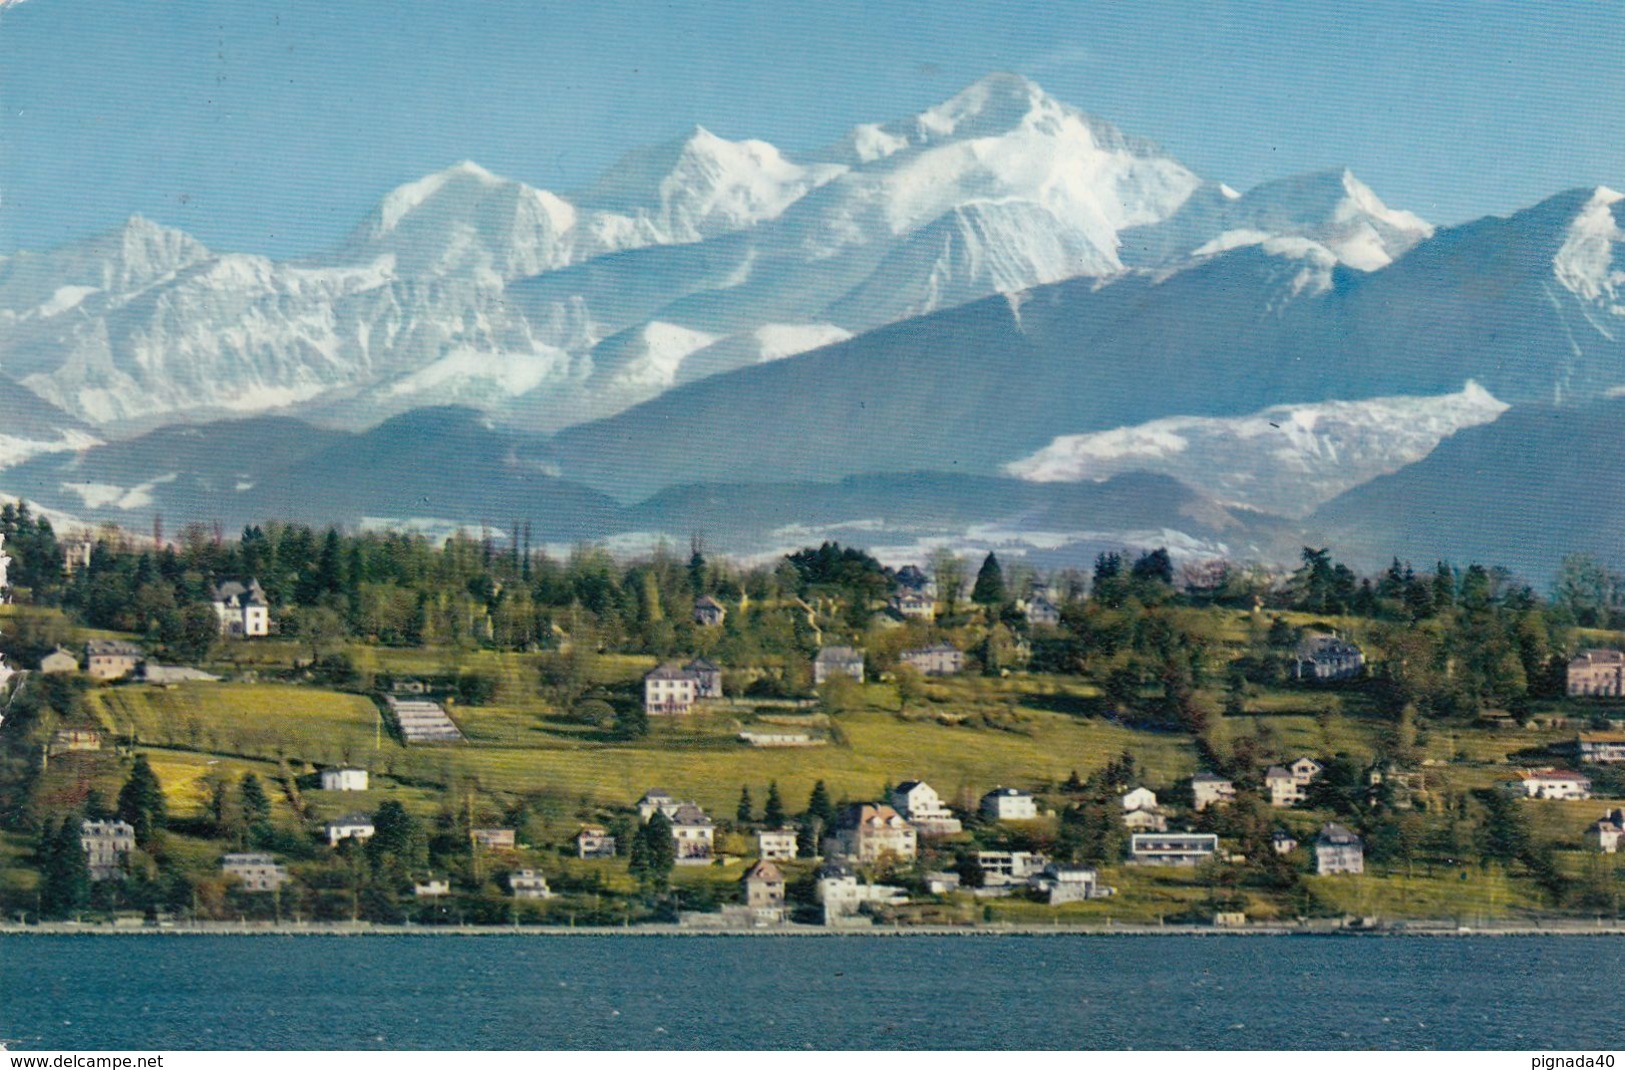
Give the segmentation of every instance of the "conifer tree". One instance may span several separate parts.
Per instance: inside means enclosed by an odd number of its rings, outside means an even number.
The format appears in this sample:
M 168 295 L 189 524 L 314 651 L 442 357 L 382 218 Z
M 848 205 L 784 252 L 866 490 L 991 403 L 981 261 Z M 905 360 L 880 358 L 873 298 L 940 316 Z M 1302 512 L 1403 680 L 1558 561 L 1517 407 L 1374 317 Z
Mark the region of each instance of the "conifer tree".
M 632 842 L 628 870 L 647 887 L 659 889 L 664 888 L 676 860 L 676 854 L 671 822 L 663 813 L 656 811 L 645 825 L 639 829 Z
M 742 824 L 748 823 L 752 820 L 753 810 L 753 805 L 748 786 L 742 786 L 740 797 L 736 811 L 736 819 Z
M 688 578 L 691 591 L 697 597 L 705 593 L 706 581 L 707 563 L 696 538 L 688 565 Z
M 410 861 L 414 840 L 418 830 L 417 822 L 398 801 L 388 800 L 380 805 L 374 816 L 375 833 L 367 842 L 367 852 L 376 866 L 392 859 L 404 864 Z
M 825 828 L 833 824 L 835 817 L 835 809 L 824 781 L 820 779 L 816 781 L 810 795 L 806 813 L 808 817 L 817 819 Z
M 76 815 L 69 815 L 51 837 L 43 868 L 40 902 L 42 914 L 52 917 L 67 917 L 85 908 L 89 904 L 91 880 L 88 862 L 81 838 L 80 818 Z
M 786 814 L 776 781 L 770 783 L 764 809 L 764 821 L 769 828 L 779 828 L 785 823 Z
M 271 804 L 258 777 L 252 772 L 243 774 L 239 790 L 242 813 L 245 824 L 252 827 L 269 823 L 271 816 Z
M 118 795 L 117 816 L 134 827 L 136 843 L 145 847 L 151 843 L 154 833 L 164 825 L 166 818 L 166 806 L 162 786 L 149 764 L 145 754 L 137 754 L 130 776 Z
M 972 601 L 982 606 L 993 606 L 1002 605 L 1005 600 L 1005 591 L 1001 567 L 994 553 L 990 551 L 982 563 L 972 590 Z

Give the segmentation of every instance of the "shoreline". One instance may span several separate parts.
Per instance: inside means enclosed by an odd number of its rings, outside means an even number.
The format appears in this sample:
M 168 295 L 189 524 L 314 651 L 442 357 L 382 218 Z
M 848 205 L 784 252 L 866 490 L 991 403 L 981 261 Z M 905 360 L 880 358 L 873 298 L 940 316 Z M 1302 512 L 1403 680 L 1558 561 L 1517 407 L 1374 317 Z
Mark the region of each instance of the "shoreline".
M 1054 937 L 1429 937 L 1625 936 L 1625 921 L 1596 923 L 1566 922 L 1550 925 L 1455 926 L 1443 923 L 1423 923 L 1373 927 L 1277 925 L 1225 927 L 1186 925 L 1057 926 L 1053 925 L 861 927 L 787 926 L 759 927 L 694 926 L 649 924 L 637 926 L 413 926 L 360 923 L 213 923 L 161 926 L 127 926 L 55 922 L 36 925 L 0 924 L 0 936 L 246 936 L 377 937 L 381 936 L 436 937 L 787 937 L 791 938 Z

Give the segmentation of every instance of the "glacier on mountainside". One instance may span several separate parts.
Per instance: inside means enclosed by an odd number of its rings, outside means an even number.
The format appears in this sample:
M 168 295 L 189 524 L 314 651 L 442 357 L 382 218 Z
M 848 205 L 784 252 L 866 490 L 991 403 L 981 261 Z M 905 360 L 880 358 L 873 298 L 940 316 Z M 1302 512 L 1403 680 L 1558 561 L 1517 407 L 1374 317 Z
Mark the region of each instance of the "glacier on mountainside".
M 1395 397 L 1277 406 L 1243 417 L 1169 417 L 1134 426 L 1056 438 L 1049 446 L 1005 466 L 1007 474 L 1033 482 L 1101 481 L 1125 472 L 1140 471 L 1169 475 L 1226 503 L 1299 518 L 1350 488 L 1395 471 L 1428 455 L 1443 440 L 1465 428 L 1495 421 L 1508 407 L 1471 380 L 1459 393 L 1434 397 Z

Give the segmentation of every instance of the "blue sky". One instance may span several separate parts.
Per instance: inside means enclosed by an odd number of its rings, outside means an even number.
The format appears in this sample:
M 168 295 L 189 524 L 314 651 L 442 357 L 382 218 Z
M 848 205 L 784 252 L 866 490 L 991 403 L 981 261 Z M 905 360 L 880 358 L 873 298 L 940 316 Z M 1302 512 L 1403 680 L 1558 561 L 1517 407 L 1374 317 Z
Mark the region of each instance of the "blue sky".
M 45 248 L 114 226 L 133 211 L 188 230 L 213 247 L 285 256 L 314 252 L 343 238 L 385 190 L 461 159 L 560 193 L 585 185 L 629 148 L 675 136 L 697 122 L 727 137 L 764 137 L 793 155 L 829 143 L 855 123 L 896 119 L 939 101 L 992 69 L 1024 72 L 1058 97 L 1161 143 L 1200 174 L 1242 188 L 1286 174 L 1348 164 L 1388 202 L 1444 224 L 1516 209 L 1572 185 L 1625 184 L 1625 3 L 1201 3 L 747 2 L 665 3 L 372 0 L 330 5 L 263 0 L 0 0 L 0 252 Z

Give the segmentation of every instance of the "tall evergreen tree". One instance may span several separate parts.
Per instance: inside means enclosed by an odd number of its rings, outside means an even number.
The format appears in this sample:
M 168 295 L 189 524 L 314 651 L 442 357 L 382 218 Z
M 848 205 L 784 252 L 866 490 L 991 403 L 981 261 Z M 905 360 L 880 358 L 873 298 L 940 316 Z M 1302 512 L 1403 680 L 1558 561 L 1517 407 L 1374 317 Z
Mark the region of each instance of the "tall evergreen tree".
M 688 565 L 688 578 L 691 592 L 697 597 L 706 593 L 706 581 L 707 563 L 696 537 Z
M 262 784 L 256 774 L 249 772 L 243 775 L 240 784 L 240 800 L 245 823 L 252 825 L 269 821 L 271 816 L 271 802 L 265 792 Z
M 769 828 L 779 828 L 784 824 L 786 817 L 785 809 L 776 782 L 770 782 L 764 809 L 764 821 Z
M 244 774 L 239 785 L 239 800 L 243 826 L 251 843 L 260 844 L 269 836 L 271 829 L 271 802 L 257 776 L 251 772 Z
M 90 901 L 91 879 L 88 861 L 82 842 L 79 815 L 67 816 L 53 835 L 44 861 L 40 899 L 41 911 L 47 916 L 60 918 L 69 916 L 85 908 Z
M 742 786 L 740 797 L 736 810 L 736 818 L 741 824 L 749 823 L 753 817 L 753 805 L 748 786 Z
M 137 844 L 145 846 L 151 843 L 154 833 L 164 826 L 167 814 L 162 786 L 143 753 L 136 756 L 130 776 L 120 792 L 117 805 L 117 816 L 133 826 Z
M 388 800 L 380 805 L 373 818 L 375 830 L 374 835 L 367 841 L 367 852 L 376 865 L 391 859 L 404 863 L 409 862 L 418 828 L 417 822 L 398 801 Z
M 989 552 L 981 565 L 972 590 L 972 601 L 982 606 L 995 606 L 1003 604 L 1006 598 L 1001 566 L 993 552 Z
M 362 587 L 365 575 L 365 567 L 361 544 L 358 540 L 352 544 L 348 556 L 347 566 L 344 570 L 343 582 L 348 622 L 353 631 L 362 628 L 364 614 L 363 609 Z
M 633 838 L 629 863 L 629 871 L 647 887 L 661 889 L 665 887 L 677 859 L 671 822 L 663 813 L 656 811 L 647 823 L 641 827 Z
M 824 781 L 820 779 L 815 784 L 811 791 L 806 812 L 808 817 L 817 819 L 826 828 L 832 825 L 835 819 L 835 809 Z

